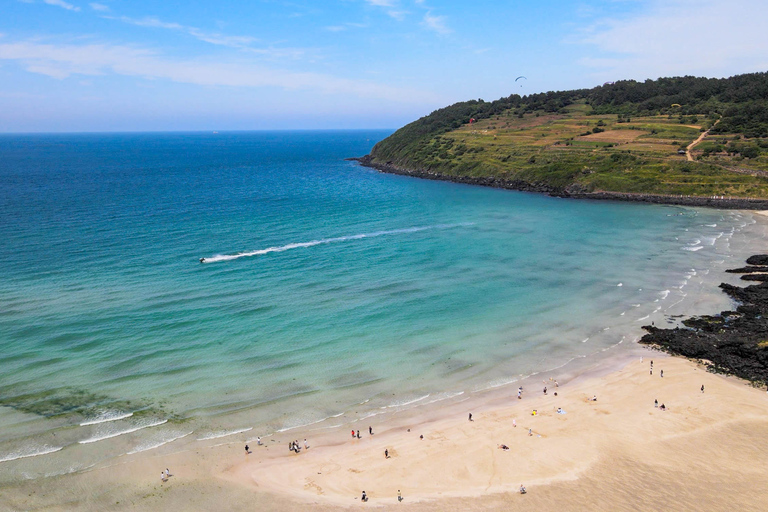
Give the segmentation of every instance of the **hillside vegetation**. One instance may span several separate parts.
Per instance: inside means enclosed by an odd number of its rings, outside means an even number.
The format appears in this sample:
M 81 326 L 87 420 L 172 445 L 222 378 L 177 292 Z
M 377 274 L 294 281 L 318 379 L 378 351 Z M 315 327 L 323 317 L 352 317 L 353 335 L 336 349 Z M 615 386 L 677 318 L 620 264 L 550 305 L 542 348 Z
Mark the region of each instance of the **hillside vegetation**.
M 665 78 L 642 82 L 622 81 L 588 89 L 542 93 L 525 96 L 514 95 L 494 101 L 471 100 L 440 109 L 406 126 L 377 144 L 363 163 L 380 169 L 445 179 L 464 178 L 508 184 L 513 188 L 540 190 L 559 195 L 581 195 L 619 193 L 708 197 L 713 196 L 768 199 L 768 73 L 756 73 L 721 79 L 687 77 Z M 696 141 L 688 155 L 685 150 Z

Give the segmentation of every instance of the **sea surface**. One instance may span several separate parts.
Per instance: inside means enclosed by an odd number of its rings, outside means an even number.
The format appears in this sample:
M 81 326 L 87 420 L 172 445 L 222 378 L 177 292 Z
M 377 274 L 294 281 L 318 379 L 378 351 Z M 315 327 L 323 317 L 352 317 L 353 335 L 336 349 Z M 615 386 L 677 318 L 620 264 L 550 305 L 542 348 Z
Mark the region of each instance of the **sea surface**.
M 178 450 L 191 445 L 269 437 L 295 429 L 323 429 L 509 386 L 532 374 L 566 368 L 580 360 L 593 360 L 633 344 L 642 334 L 641 325 L 674 325 L 685 312 L 713 313 L 731 305 L 717 289 L 725 268 L 740 266 L 745 256 L 764 251 L 765 222 L 749 212 L 563 199 L 382 174 L 343 159 L 366 154 L 386 131 L 0 135 L 0 483 L 82 471 L 151 450 Z

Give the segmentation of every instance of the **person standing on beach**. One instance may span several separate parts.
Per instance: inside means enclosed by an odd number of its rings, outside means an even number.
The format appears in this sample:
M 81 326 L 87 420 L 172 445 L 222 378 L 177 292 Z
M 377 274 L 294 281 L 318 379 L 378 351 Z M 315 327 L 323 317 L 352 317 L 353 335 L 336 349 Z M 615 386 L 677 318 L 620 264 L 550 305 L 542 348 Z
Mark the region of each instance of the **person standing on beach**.
M 258 435 L 257 437 L 257 445 L 261 446 L 262 444 L 261 438 Z
M 358 439 L 362 438 L 360 436 L 360 432 L 361 431 L 357 430 L 357 434 L 356 435 L 357 439 Z
M 306 437 L 304 440 L 304 445 L 305 449 L 309 449 L 309 447 Z
M 701 388 L 701 392 L 704 393 L 704 385 L 702 385 Z
M 373 435 L 372 427 L 370 425 L 369 428 L 369 435 Z
M 660 373 L 660 377 L 663 378 L 663 370 L 661 370 Z
M 167 478 L 164 471 L 161 471 L 161 482 L 163 482 L 163 483 L 167 481 Z
M 469 413 L 468 421 L 469 419 L 469 421 L 473 421 L 472 413 Z
M 355 438 L 355 431 L 354 428 L 351 432 L 352 437 Z
M 388 449 L 385 449 L 385 453 L 384 451 L 385 457 L 386 459 L 390 458 L 389 455 Z
M 543 389 L 543 394 L 546 395 L 547 393 L 547 389 L 546 385 Z
M 245 447 L 245 451 L 246 455 L 250 453 L 249 447 L 246 443 Z
M 397 496 L 398 502 L 402 502 L 403 500 L 403 498 L 400 490 L 398 490 L 398 494 Z

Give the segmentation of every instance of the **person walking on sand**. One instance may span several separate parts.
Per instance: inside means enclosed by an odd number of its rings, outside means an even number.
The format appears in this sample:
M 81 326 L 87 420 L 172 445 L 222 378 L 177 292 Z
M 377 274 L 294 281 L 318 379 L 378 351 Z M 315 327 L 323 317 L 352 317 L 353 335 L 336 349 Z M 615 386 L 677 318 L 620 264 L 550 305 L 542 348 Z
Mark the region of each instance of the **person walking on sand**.
M 249 447 L 246 443 L 245 447 L 245 451 L 246 455 L 250 453 Z
M 546 395 L 547 393 L 547 389 L 546 385 L 543 389 L 543 394 Z
M 305 449 L 309 449 L 309 447 L 306 437 L 304 440 L 304 445 Z
M 362 492 L 361 501 L 366 502 L 368 501 L 368 498 L 365 491 L 363 490 Z
M 171 476 L 170 472 L 168 468 L 167 467 L 165 471 L 166 477 L 166 478 L 170 478 Z
M 261 446 L 262 444 L 261 438 L 258 435 L 257 437 L 257 445 Z
M 468 421 L 469 419 L 469 421 L 473 421 L 472 413 L 469 413 Z
M 656 398 L 654 401 L 654 407 L 657 408 L 658 408 L 658 401 Z
M 163 483 L 167 481 L 167 478 L 164 471 L 161 471 L 161 482 L 163 482 Z
M 663 378 L 663 375 L 664 373 L 662 369 L 660 372 L 660 377 Z
M 386 459 L 390 458 L 388 450 L 389 449 L 385 449 L 385 453 L 384 451 L 385 457 Z
M 403 500 L 403 498 L 400 490 L 398 490 L 397 495 L 398 502 L 402 502 Z
M 369 428 L 369 435 L 373 435 L 372 427 L 370 425 Z
M 701 388 L 701 392 L 704 393 L 704 385 L 702 385 Z
M 352 437 L 355 438 L 355 431 L 354 428 L 351 432 Z
M 359 439 L 361 438 L 360 434 L 360 430 L 357 430 L 356 436 L 358 440 Z
M 517 424 L 516 426 L 516 419 L 513 419 L 512 422 L 514 428 L 516 428 Z

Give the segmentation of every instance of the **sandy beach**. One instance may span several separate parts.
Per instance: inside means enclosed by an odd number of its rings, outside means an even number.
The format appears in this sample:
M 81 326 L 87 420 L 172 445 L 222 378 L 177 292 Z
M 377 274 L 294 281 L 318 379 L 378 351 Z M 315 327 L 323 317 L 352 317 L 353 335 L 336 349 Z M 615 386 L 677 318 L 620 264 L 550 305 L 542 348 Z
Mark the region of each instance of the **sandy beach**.
M 245 455 L 242 443 L 232 440 L 217 446 L 182 453 L 136 457 L 105 469 L 48 479 L 5 490 L 0 501 L 8 510 L 153 510 L 158 508 L 182 510 L 324 510 L 353 507 L 404 507 L 410 510 L 510 510 L 763 510 L 766 493 L 764 478 L 768 464 L 768 394 L 744 381 L 710 373 L 694 362 L 644 349 L 644 356 L 606 374 L 581 377 L 556 387 L 552 375 L 525 386 L 521 400 L 513 387 L 503 402 L 473 411 L 471 399 L 455 406 L 447 416 L 421 420 L 417 417 L 373 423 L 374 435 L 368 435 L 368 425 L 357 425 L 362 431 L 360 440 L 341 428 L 310 440 L 310 449 L 297 454 L 287 451 L 288 443 L 297 437 L 303 446 L 303 432 L 295 431 L 265 442 L 265 447 L 250 443 L 252 454 Z M 159 471 L 168 465 L 173 476 L 165 483 L 160 482 Z M 521 483 L 528 489 L 524 496 L 517 492 Z M 367 503 L 360 502 L 363 489 L 369 498 Z M 397 502 L 398 489 L 404 501 Z M 650 359 L 655 365 L 650 376 Z

